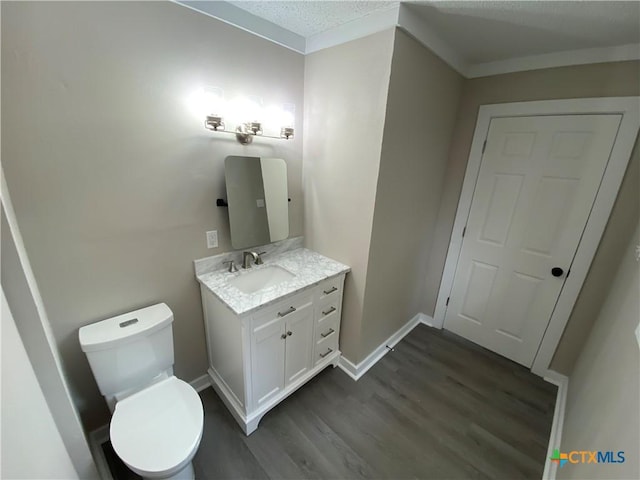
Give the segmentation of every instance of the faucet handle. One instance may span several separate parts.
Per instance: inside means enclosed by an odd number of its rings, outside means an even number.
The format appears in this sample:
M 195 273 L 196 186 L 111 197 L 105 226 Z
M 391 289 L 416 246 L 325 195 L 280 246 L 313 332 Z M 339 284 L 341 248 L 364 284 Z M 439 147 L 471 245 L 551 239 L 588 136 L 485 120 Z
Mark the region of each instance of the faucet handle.
M 233 259 L 228 261 L 224 261 L 223 264 L 229 264 L 228 272 L 233 273 L 233 272 L 237 272 L 238 270 Z
M 256 255 L 255 263 L 256 265 L 260 265 L 264 263 L 261 256 L 262 255 L 266 253 L 265 251 L 261 252 L 257 252 Z

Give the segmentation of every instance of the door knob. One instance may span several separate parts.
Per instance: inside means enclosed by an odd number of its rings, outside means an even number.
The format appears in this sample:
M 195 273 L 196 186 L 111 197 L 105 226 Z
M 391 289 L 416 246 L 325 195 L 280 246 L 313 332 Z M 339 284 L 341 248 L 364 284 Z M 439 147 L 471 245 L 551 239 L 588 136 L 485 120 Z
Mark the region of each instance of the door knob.
M 554 277 L 558 277 L 562 276 L 564 272 L 562 268 L 558 267 L 553 267 L 551 270 L 551 272 Z

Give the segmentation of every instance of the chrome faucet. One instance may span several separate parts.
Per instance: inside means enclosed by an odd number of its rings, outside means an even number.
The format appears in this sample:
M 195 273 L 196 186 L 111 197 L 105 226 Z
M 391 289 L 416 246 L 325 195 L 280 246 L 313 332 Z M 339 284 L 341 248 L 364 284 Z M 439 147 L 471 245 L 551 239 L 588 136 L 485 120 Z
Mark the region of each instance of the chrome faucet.
M 255 265 L 260 265 L 264 263 L 261 257 L 262 253 L 263 254 L 267 252 L 263 252 L 243 251 L 243 257 L 242 268 L 245 269 L 251 268 L 251 259 L 253 259 Z
M 242 268 L 245 269 L 251 268 L 251 259 L 253 259 L 254 263 L 258 264 L 259 255 L 255 252 L 251 251 L 244 251 L 243 254 L 243 259 Z

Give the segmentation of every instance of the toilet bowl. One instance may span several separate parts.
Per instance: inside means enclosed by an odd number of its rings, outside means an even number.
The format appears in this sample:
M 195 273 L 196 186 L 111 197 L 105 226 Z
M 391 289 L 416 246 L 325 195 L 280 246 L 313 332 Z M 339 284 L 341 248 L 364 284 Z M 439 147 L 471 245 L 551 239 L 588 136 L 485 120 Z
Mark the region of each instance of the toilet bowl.
M 199 446 L 202 435 L 204 415 L 202 403 L 198 394 L 189 384 L 173 376 L 174 355 L 172 329 L 173 313 L 166 304 L 161 303 L 84 326 L 79 331 L 79 342 L 86 355 L 99 388 L 113 414 L 110 425 L 110 438 L 114 451 L 131 470 L 145 478 L 194 479 L 194 470 L 191 462 Z
M 204 414 L 201 401 L 195 390 L 187 383 L 174 377 L 170 377 L 151 386 L 120 401 L 116 405 L 110 426 L 110 436 L 113 449 L 123 462 L 133 471 L 144 478 L 181 479 L 192 479 L 194 475 L 191 461 L 197 451 L 202 435 Z

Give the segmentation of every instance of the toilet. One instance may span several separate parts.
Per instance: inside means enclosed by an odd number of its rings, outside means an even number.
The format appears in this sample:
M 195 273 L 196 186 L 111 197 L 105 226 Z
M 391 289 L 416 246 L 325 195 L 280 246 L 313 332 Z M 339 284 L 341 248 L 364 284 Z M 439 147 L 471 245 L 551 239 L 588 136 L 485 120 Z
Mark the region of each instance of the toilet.
M 166 304 L 161 303 L 85 326 L 79 329 L 79 339 L 101 393 L 105 398 L 112 413 L 110 428 L 110 438 L 114 451 L 131 470 L 144 478 L 163 479 L 194 479 L 192 460 L 199 446 L 202 436 L 204 415 L 202 403 L 199 396 L 193 387 L 173 375 L 174 354 L 172 329 L 173 313 Z

